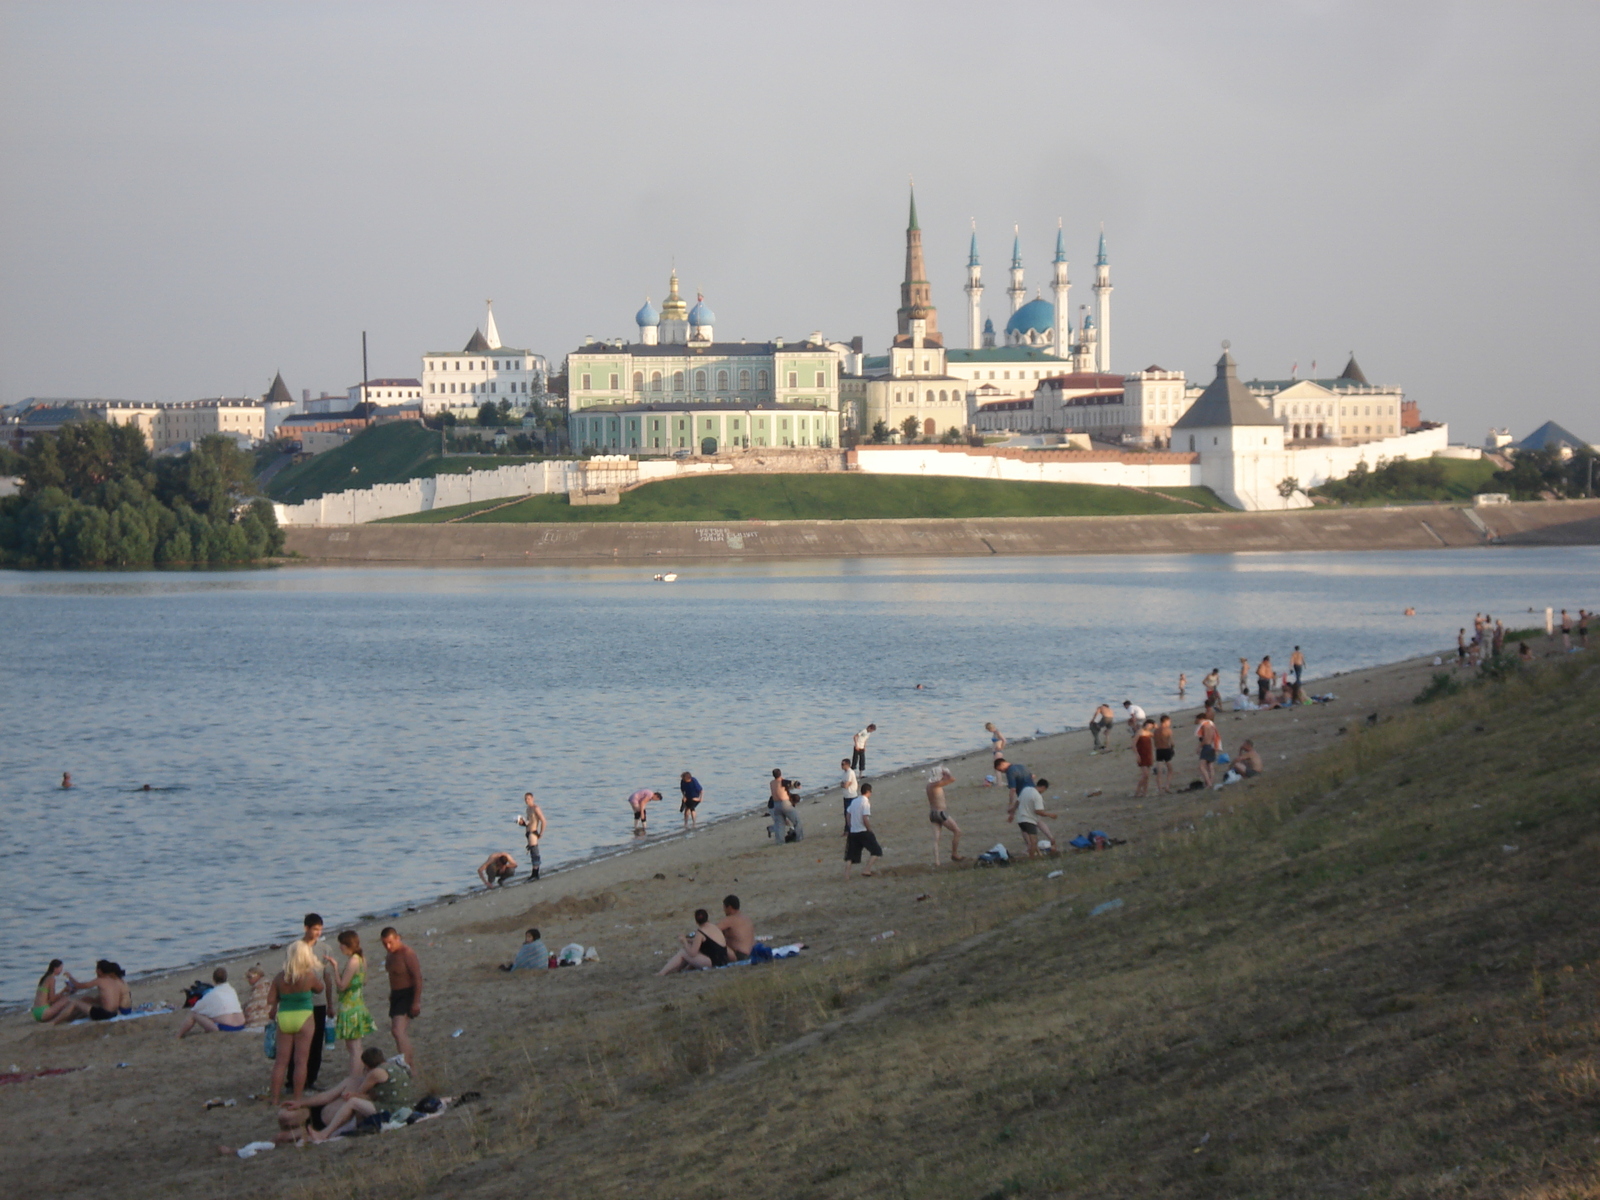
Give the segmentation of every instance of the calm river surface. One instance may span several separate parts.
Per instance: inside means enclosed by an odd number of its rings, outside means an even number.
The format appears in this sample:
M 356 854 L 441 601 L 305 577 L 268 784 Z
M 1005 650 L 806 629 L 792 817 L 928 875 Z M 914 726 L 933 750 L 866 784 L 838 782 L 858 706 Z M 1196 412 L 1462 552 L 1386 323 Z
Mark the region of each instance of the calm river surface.
M 284 936 L 314 907 L 330 925 L 466 888 L 489 851 L 507 849 L 525 863 L 515 822 L 523 790 L 536 791 L 550 819 L 545 868 L 631 842 L 626 794 L 644 785 L 668 795 L 651 820 L 661 832 L 676 825 L 676 775 L 691 768 L 707 788 L 701 815 L 717 816 L 762 804 L 773 765 L 811 785 L 833 784 L 853 730 L 875 720 L 869 775 L 981 744 L 985 720 L 1014 737 L 1085 724 L 1094 702 L 1130 697 L 1153 711 L 1175 703 L 1176 674 L 1187 670 L 1193 700 L 1205 670 L 1304 646 L 1313 677 L 1453 645 L 1455 629 L 1482 609 L 1524 625 L 1527 608 L 1594 606 L 1600 547 L 1351 554 L 835 560 L 691 567 L 675 585 L 651 583 L 649 569 L 290 569 L 220 574 L 0 573 L 6 640 L 0 792 L 0 1001 L 21 1001 L 53 955 L 81 976 L 102 955 L 137 973 Z

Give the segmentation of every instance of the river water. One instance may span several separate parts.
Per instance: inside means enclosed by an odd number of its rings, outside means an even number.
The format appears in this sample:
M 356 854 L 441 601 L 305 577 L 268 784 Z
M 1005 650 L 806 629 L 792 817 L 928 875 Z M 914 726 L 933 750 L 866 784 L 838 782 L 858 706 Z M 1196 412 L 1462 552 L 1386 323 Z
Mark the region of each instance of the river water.
M 1131 698 L 1151 711 L 1174 704 L 1177 672 L 1188 672 L 1192 702 L 1204 671 L 1304 646 L 1314 677 L 1453 645 L 1455 629 L 1480 609 L 1529 625 L 1528 608 L 1593 606 L 1600 547 L 1452 551 L 1164 556 L 837 560 L 695 566 L 668 586 L 638 568 L 446 569 L 289 569 L 227 573 L 0 573 L 6 637 L 0 789 L 0 1001 L 23 1001 L 51 956 L 81 975 L 101 955 L 140 973 L 285 936 L 310 908 L 339 923 L 463 889 L 489 851 L 505 849 L 524 861 L 515 821 L 523 791 L 535 790 L 550 820 L 546 869 L 632 842 L 626 794 L 646 785 L 669 797 L 651 815 L 658 834 L 676 825 L 676 775 L 692 769 L 707 788 L 702 817 L 763 804 L 772 766 L 813 786 L 833 783 L 854 729 L 875 720 L 868 775 L 982 744 L 987 720 L 1013 738 L 1085 724 L 1094 703 Z

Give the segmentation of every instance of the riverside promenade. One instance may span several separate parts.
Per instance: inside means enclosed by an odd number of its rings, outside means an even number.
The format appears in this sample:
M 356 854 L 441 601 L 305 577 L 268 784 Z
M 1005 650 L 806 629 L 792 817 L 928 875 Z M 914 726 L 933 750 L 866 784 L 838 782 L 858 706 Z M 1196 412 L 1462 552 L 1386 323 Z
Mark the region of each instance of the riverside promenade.
M 508 524 L 379 524 L 287 529 L 286 551 L 293 562 L 347 565 L 354 563 L 484 563 L 538 565 L 611 561 L 673 563 L 689 561 L 768 560 L 826 557 L 860 557 L 1401 550 L 1527 545 L 1600 545 L 1600 500 L 1513 503 L 1476 509 L 1444 505 L 1134 516 L 838 521 Z

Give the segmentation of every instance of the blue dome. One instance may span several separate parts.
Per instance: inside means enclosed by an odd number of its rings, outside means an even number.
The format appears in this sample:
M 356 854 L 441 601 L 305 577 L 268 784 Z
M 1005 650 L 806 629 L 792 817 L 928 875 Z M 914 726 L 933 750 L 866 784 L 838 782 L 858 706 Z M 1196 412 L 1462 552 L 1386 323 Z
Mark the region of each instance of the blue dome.
M 660 325 L 660 314 L 647 297 L 645 305 L 636 313 L 636 322 L 640 327 L 655 326 Z
M 691 327 L 698 327 L 715 326 L 715 315 L 702 299 L 689 311 L 688 322 Z
M 1020 307 L 1011 317 L 1006 326 L 1005 331 L 1008 335 L 1014 333 L 1025 334 L 1029 333 L 1042 334 L 1051 331 L 1054 325 L 1055 312 L 1053 304 L 1040 298 L 1036 298 Z

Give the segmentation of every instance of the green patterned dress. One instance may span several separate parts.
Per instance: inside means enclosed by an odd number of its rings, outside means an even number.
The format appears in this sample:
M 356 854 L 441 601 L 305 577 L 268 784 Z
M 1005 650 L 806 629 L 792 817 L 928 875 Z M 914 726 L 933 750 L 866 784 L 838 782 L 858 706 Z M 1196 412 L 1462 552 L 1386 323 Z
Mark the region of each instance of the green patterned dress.
M 365 975 L 364 970 L 354 974 L 348 987 L 338 990 L 339 1007 L 335 1020 L 336 1037 L 341 1040 L 353 1040 L 363 1038 L 374 1032 L 376 1025 L 364 1001 L 364 981 Z

